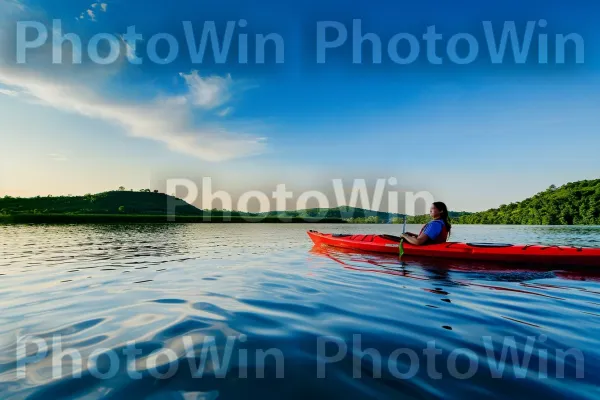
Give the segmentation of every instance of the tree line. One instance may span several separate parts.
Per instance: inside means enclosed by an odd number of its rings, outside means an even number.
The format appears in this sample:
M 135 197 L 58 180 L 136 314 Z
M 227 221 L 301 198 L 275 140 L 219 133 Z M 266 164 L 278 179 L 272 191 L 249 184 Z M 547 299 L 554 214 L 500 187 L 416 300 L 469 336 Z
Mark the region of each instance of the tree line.
M 520 202 L 501 206 L 487 211 L 460 216 L 455 222 L 463 224 L 504 224 L 511 225 L 515 224 L 528 225 L 600 225 L 600 179 L 595 180 L 587 180 L 569 183 L 560 187 L 552 185 L 548 189 Z

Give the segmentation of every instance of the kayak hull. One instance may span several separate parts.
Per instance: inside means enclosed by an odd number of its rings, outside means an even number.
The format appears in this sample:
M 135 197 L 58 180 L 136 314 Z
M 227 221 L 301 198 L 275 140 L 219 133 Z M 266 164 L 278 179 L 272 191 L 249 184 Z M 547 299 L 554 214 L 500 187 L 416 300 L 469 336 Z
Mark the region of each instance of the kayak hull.
M 409 256 L 464 260 L 499 262 L 518 264 L 572 266 L 600 267 L 600 248 L 588 248 L 561 246 L 522 245 L 495 245 L 446 242 L 448 243 L 416 246 L 407 243 L 403 243 L 404 255 Z M 393 254 L 399 254 L 399 239 L 386 235 L 341 235 L 322 233 L 315 231 L 309 231 L 308 234 L 315 245 L 324 245 L 358 251 Z

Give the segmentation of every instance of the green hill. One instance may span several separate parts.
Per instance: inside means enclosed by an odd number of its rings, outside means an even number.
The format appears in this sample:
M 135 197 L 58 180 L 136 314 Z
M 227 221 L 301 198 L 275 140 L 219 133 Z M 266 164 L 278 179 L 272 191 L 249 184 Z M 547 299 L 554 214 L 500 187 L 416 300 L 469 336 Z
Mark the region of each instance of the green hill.
M 169 203 L 178 203 L 176 210 L 177 215 L 203 215 L 203 211 L 178 199 L 161 193 L 146 191 L 140 192 L 118 191 L 110 191 L 93 195 L 89 194 L 82 196 L 72 196 L 21 198 L 15 198 L 8 196 L 0 198 L 0 214 L 10 215 L 21 214 L 124 214 L 151 215 L 163 215 L 167 214 Z
M 569 183 L 558 188 L 553 185 L 543 192 L 537 194 L 532 197 L 520 202 L 503 205 L 498 208 L 462 216 L 457 221 L 463 224 L 512 224 L 535 225 L 600 225 L 600 179 Z

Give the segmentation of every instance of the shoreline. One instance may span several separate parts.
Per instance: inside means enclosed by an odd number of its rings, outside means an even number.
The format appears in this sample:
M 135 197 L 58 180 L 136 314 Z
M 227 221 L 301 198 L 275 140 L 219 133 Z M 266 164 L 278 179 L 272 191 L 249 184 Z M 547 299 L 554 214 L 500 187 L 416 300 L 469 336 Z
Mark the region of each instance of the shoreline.
M 0 215 L 0 224 L 95 224 L 118 223 L 162 223 L 166 224 L 189 223 L 305 223 L 315 223 L 346 224 L 348 223 L 342 219 L 334 218 L 313 218 L 291 217 L 288 218 L 251 216 L 213 216 L 209 217 L 205 216 L 175 215 L 173 220 L 169 220 L 172 216 L 163 215 L 101 214 L 13 214 L 9 215 Z
M 0 225 L 41 224 L 55 225 L 74 224 L 111 224 L 134 223 L 165 224 L 234 224 L 238 223 L 257 224 L 333 224 L 356 225 L 400 225 L 400 223 L 362 222 L 354 222 L 339 218 L 297 217 L 289 217 L 285 218 L 269 216 L 218 216 L 220 215 L 208 217 L 200 215 L 175 215 L 175 220 L 170 221 L 168 215 L 120 214 L 11 214 L 7 215 L 0 215 Z M 467 226 L 478 225 L 501 226 L 519 226 L 592 227 L 600 225 L 559 225 L 517 224 L 485 224 L 452 222 L 453 226 L 458 225 Z M 423 222 L 414 222 L 408 221 L 408 225 L 423 225 Z

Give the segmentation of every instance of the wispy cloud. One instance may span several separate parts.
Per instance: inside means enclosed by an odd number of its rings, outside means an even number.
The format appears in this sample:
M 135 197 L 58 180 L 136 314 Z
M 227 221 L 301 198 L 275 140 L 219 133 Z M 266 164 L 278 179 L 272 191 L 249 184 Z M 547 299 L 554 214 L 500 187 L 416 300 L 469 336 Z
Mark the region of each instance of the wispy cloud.
M 5 89 L 0 89 L 0 95 L 10 96 L 12 97 L 16 97 L 18 94 L 18 92 L 16 91 Z
M 199 106 L 206 110 L 223 103 L 229 94 L 223 91 L 231 85 L 231 77 L 224 78 L 215 76 L 203 78 L 196 71 L 188 75 L 182 74 L 188 84 L 189 92 L 184 95 L 169 97 L 142 104 L 124 103 L 105 98 L 92 90 L 77 84 L 52 79 L 39 74 L 21 70 L 0 67 L 0 83 L 9 88 L 8 90 L 19 93 L 19 97 L 60 110 L 116 124 L 124 128 L 129 136 L 148 139 L 164 143 L 170 150 L 210 161 L 220 161 L 263 153 L 265 145 L 265 138 L 229 131 L 221 126 L 195 126 L 189 123 L 192 119 L 192 104 Z M 197 92 L 199 86 L 206 92 L 201 95 Z
M 0 13 L 5 14 L 3 13 L 8 13 L 16 11 L 25 11 L 26 8 L 23 2 L 19 0 L 0 0 Z
M 225 117 L 229 115 L 233 112 L 233 107 L 227 107 L 217 112 L 217 115 L 221 117 Z
M 126 51 L 126 57 L 131 61 L 135 60 L 137 57 L 136 50 L 137 49 L 132 46 L 130 42 L 126 41 L 122 34 L 117 37 L 119 37 Z
M 232 82 L 231 76 L 226 76 L 225 78 L 217 76 L 212 76 L 204 78 L 199 75 L 197 71 L 193 71 L 189 74 L 179 74 L 184 78 L 190 89 L 189 98 L 194 105 L 206 108 L 214 108 L 220 106 L 230 99 Z

